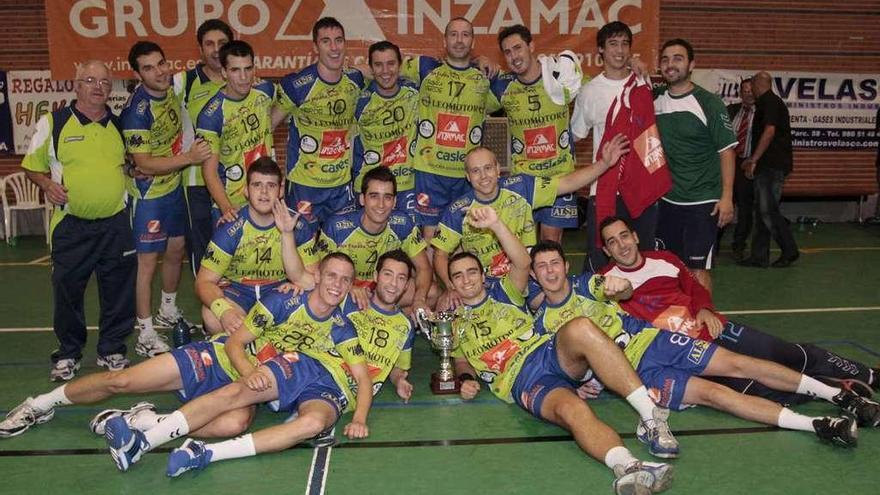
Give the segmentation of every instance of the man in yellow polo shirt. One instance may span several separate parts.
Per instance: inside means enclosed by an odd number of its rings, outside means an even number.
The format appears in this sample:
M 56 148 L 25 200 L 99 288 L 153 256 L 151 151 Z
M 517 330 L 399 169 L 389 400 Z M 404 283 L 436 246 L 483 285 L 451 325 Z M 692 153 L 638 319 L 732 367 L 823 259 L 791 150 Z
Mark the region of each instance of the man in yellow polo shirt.
M 53 366 L 49 377 L 55 381 L 70 381 L 78 369 L 87 335 L 83 308 L 85 288 L 92 273 L 96 273 L 100 297 L 100 326 L 97 365 L 118 371 L 127 365 L 125 340 L 134 328 L 134 296 L 136 265 L 134 242 L 129 222 L 124 210 L 125 203 L 124 144 L 119 123 L 107 105 L 112 83 L 108 69 L 101 61 L 85 62 L 78 70 L 75 85 L 76 98 L 70 105 L 41 117 L 22 165 L 28 177 L 44 191 L 48 200 L 55 205 L 51 226 L 52 281 L 54 294 L 54 329 L 60 347 L 52 355 Z

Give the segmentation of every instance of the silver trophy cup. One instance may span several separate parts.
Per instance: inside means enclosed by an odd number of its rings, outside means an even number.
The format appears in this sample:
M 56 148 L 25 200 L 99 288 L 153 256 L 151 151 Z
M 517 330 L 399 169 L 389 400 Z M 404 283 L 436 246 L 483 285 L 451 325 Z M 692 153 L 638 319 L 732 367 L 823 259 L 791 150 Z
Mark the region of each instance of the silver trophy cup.
M 416 316 L 417 324 L 440 355 L 440 369 L 431 375 L 431 389 L 434 394 L 453 394 L 458 393 L 460 384 L 455 376 L 451 353 L 458 348 L 462 330 L 455 325 L 455 315 L 451 312 L 439 312 L 430 316 L 422 309 L 418 309 Z

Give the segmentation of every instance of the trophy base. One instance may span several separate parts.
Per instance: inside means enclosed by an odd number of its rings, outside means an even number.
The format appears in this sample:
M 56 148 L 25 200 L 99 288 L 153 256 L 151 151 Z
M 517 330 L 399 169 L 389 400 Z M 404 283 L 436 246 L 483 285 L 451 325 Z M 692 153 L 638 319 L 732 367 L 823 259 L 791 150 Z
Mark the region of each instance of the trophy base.
M 439 373 L 435 372 L 431 376 L 431 380 L 430 384 L 432 393 L 436 395 L 458 394 L 460 389 L 460 384 L 458 380 L 454 378 L 448 381 L 440 380 Z

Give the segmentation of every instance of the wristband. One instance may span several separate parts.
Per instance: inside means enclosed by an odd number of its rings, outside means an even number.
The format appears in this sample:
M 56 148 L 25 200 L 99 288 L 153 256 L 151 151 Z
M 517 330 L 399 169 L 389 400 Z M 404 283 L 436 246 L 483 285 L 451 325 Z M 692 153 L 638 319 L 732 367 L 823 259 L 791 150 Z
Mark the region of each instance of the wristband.
M 472 381 L 476 381 L 476 379 L 472 374 L 468 373 L 462 373 L 457 376 L 457 379 L 461 382 L 468 381 L 468 380 Z
M 210 306 L 210 310 L 219 320 L 227 310 L 232 309 L 231 305 L 225 298 L 221 297 L 212 302 Z

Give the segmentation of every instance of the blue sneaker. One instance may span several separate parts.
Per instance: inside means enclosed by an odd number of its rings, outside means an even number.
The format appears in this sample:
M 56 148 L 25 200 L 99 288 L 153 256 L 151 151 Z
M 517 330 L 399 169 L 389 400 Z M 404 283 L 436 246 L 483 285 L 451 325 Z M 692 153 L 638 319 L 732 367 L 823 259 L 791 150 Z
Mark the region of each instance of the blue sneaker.
M 105 425 L 105 438 L 109 447 L 111 456 L 120 471 L 127 471 L 132 464 L 136 463 L 147 450 L 148 445 L 142 432 L 131 428 L 123 416 L 118 416 L 108 419 Z
M 637 461 L 625 466 L 621 465 L 615 466 L 614 471 L 616 478 L 612 485 L 616 495 L 648 495 L 662 492 L 669 488 L 673 478 L 673 466 L 668 464 Z
M 677 458 L 679 454 L 679 446 L 678 442 L 674 437 L 668 425 L 669 410 L 664 408 L 655 407 L 652 414 L 653 419 L 645 421 L 640 421 L 636 431 L 637 438 L 643 443 L 648 445 L 650 454 L 656 457 L 663 458 Z
M 213 452 L 205 448 L 204 442 L 191 439 L 187 439 L 180 447 L 173 450 L 169 456 L 166 472 L 167 477 L 176 477 L 192 469 L 204 469 L 210 463 Z

